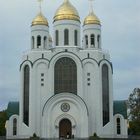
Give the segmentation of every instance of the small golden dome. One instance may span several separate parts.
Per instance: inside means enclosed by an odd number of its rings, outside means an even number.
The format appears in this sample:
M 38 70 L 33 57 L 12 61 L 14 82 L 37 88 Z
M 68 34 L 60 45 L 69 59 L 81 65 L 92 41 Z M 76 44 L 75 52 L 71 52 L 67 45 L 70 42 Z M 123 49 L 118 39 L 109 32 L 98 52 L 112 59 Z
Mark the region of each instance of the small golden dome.
M 34 19 L 32 22 L 32 26 L 37 25 L 44 25 L 48 26 L 48 22 L 44 15 L 40 12 Z
M 68 1 L 70 0 L 64 0 L 63 4 L 58 8 L 55 14 L 54 18 L 54 22 L 60 20 L 75 20 L 80 22 L 80 18 L 78 12 L 74 6 Z
M 99 18 L 92 12 L 85 18 L 84 23 L 84 25 L 92 24 L 96 24 L 101 25 Z

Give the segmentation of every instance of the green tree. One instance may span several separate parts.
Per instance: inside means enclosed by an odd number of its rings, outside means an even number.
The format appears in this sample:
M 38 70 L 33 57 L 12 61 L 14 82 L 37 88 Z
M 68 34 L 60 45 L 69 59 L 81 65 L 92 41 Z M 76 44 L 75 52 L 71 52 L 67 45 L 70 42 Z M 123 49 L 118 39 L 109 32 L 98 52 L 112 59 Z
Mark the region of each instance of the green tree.
M 128 100 L 129 112 L 129 116 L 130 124 L 129 122 L 130 129 L 130 133 L 134 134 L 135 135 L 140 135 L 140 90 L 139 88 L 135 88 L 131 94 L 130 95 Z
M 0 114 L 0 136 L 5 136 L 6 134 L 5 124 L 6 122 L 6 111 L 4 110 L 5 111 L 1 111 Z

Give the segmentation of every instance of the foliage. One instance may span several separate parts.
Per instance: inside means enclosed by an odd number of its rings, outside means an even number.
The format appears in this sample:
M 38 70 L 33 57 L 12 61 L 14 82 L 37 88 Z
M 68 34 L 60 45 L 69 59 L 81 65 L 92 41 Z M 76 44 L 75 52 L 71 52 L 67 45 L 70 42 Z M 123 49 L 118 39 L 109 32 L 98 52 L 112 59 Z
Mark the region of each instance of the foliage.
M 31 138 L 30 136 L 30 140 L 39 140 L 39 138 L 36 134 L 35 132 Z
M 6 122 L 6 111 L 4 110 L 5 111 L 1 111 L 0 114 L 0 136 L 5 136 L 6 134 L 5 124 Z
M 94 133 L 92 137 L 91 135 L 89 138 L 89 140 L 103 140 L 103 139 L 98 137 L 96 133 Z
M 129 114 L 130 124 L 129 122 L 130 130 L 131 132 L 129 133 L 136 135 L 140 135 L 140 90 L 139 88 L 135 88 L 131 94 L 130 95 L 128 100 Z
M 131 121 L 129 122 L 130 130 L 130 134 L 139 135 L 140 135 L 140 120 L 134 120 L 136 121 Z

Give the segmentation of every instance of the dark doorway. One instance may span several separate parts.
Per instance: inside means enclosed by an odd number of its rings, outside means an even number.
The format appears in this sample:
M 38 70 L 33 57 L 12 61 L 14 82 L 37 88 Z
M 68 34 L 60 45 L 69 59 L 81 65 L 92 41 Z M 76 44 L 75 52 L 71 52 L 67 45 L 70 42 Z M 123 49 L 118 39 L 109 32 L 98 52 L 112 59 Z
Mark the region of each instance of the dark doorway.
M 64 119 L 60 121 L 59 126 L 59 137 L 62 138 L 60 137 L 65 138 L 71 138 L 72 132 L 72 127 L 71 123 L 68 119 Z

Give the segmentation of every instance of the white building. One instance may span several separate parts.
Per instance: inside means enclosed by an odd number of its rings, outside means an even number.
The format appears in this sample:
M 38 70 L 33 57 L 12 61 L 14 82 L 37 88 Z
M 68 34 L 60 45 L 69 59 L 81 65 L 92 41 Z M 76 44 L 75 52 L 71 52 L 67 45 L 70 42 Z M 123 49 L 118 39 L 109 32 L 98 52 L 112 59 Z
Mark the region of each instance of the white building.
M 24 55 L 20 66 L 21 80 L 21 89 L 19 106 L 19 110 L 14 115 L 14 111 L 10 114 L 6 124 L 7 128 L 7 138 L 27 138 L 36 133 L 36 135 L 42 138 L 50 138 L 67 137 L 86 138 L 96 133 L 100 137 L 127 137 L 127 120 L 121 109 L 120 113 L 113 110 L 113 80 L 112 82 L 113 69 L 109 54 L 101 49 L 101 25 L 100 21 L 91 9 L 88 15 L 83 22 L 81 21 L 77 10 L 68 0 L 64 0 L 63 4 L 56 10 L 53 23 L 53 37 L 50 37 L 48 21 L 41 12 L 38 14 L 32 22 L 31 29 L 31 50 Z M 15 103 L 9 103 L 8 110 L 16 110 Z M 81 31 L 81 22 L 82 24 L 82 34 Z M 124 113 L 127 110 L 123 110 Z

